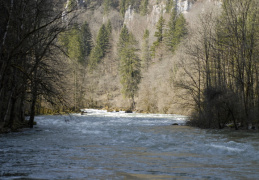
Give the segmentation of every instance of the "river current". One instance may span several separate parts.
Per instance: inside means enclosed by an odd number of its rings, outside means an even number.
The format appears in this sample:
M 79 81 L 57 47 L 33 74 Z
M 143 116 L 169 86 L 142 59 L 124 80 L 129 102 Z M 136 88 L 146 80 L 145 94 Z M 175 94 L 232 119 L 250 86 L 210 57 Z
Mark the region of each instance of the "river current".
M 88 113 L 84 115 L 75 114 L 63 116 L 36 116 L 37 125 L 33 129 L 15 133 L 0 135 L 0 179 L 88 179 L 259 179 L 259 133 L 252 131 L 246 132 L 223 130 L 204 130 L 185 126 L 186 117 L 177 115 L 141 114 L 126 114 L 123 112 L 115 113 L 109 113 L 102 111 L 87 109 Z M 178 123 L 178 126 L 172 126 L 173 123 Z

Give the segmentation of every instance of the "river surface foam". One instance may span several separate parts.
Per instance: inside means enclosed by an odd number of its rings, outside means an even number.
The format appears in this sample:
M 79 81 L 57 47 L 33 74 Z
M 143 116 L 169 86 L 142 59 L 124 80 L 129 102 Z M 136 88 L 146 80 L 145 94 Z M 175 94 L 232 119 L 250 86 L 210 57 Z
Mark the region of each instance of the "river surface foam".
M 34 129 L 16 133 L 0 135 L 0 179 L 257 179 L 259 176 L 259 133 L 247 132 L 220 130 L 205 130 L 189 127 L 184 125 L 187 117 L 178 115 L 146 114 L 127 114 L 123 112 L 113 113 L 98 110 L 88 109 L 87 114 L 83 115 L 76 114 L 60 116 L 36 116 L 37 125 Z M 178 123 L 180 126 L 170 126 L 174 123 Z

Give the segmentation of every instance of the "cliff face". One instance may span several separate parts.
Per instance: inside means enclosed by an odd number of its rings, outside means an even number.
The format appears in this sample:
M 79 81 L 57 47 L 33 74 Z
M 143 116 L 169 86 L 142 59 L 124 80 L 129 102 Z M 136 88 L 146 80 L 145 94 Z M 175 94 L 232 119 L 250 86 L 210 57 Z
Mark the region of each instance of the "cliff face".
M 161 14 L 163 14 L 167 11 L 165 10 L 166 6 L 166 0 L 164 0 L 159 3 L 158 4 L 156 0 L 150 0 L 149 5 L 149 11 L 150 11 L 147 16 L 148 21 L 152 24 L 156 24 Z M 193 0 L 175 0 L 175 2 L 177 5 L 177 10 L 178 12 L 187 13 L 190 9 L 192 6 L 194 2 Z M 130 5 L 125 14 L 125 24 L 127 24 L 134 20 L 134 10 Z
M 166 12 L 165 7 L 166 9 L 166 0 L 163 0 L 159 2 L 161 3 L 157 3 L 157 0 L 150 0 L 149 3 L 149 13 L 145 16 L 147 16 L 147 21 L 149 25 L 153 25 L 153 26 L 158 22 L 160 15 L 165 13 Z M 185 13 L 187 13 L 193 8 L 196 3 L 200 3 L 213 2 L 214 4 L 221 5 L 222 1 L 223 0 L 175 0 L 176 7 L 178 12 Z M 125 23 L 128 27 L 133 22 L 131 21 L 135 21 L 134 15 L 136 14 L 134 8 L 133 10 L 132 6 L 129 6 L 125 14 L 124 21 L 124 25 Z

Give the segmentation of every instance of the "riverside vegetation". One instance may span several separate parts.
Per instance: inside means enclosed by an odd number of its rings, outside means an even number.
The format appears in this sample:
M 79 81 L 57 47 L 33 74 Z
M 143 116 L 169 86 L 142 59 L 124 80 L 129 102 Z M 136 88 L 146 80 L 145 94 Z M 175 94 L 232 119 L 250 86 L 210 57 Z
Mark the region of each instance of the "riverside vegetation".
M 84 0 L 57 0 L 53 1 L 45 0 L 37 1 L 31 0 L 15 1 L 0 0 L 1 25 L 0 30 L 0 129 L 9 129 L 14 130 L 23 125 L 29 123 L 29 127 L 33 127 L 35 114 L 71 111 L 77 111 L 81 108 L 129 109 L 149 113 L 173 113 L 190 115 L 189 124 L 204 128 L 223 128 L 228 124 L 232 124 L 236 130 L 241 127 L 258 129 L 259 118 L 259 83 L 258 74 L 259 30 L 258 25 L 259 19 L 258 0 L 253 0 L 189 1 L 194 7 L 184 14 L 174 0 L 100 0 L 94 1 Z M 24 120 L 27 114 L 28 122 Z

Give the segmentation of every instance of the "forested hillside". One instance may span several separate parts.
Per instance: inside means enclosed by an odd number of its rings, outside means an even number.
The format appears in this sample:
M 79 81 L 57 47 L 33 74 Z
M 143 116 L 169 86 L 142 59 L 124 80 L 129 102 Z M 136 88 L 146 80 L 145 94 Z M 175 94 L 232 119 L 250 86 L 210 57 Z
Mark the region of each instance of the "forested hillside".
M 175 95 L 173 81 L 176 72 L 176 67 L 175 63 L 172 59 L 175 52 L 182 39 L 187 35 L 187 23 L 182 13 L 187 11 L 190 5 L 187 3 L 186 7 L 182 6 L 174 1 L 112 1 L 106 0 L 102 2 L 85 2 L 84 6 L 77 7 L 83 12 L 77 18 L 78 24 L 69 31 L 62 34 L 59 38 L 61 46 L 65 49 L 66 53 L 74 66 L 73 101 L 75 107 L 87 107 L 106 108 L 111 110 L 118 109 L 133 109 L 141 112 L 166 113 L 180 113 L 178 106 L 174 100 Z M 85 39 L 81 37 L 88 33 L 88 40 L 89 44 L 85 46 Z M 83 26 L 87 25 L 87 31 Z M 67 2 L 73 4 L 71 0 Z
M 25 115 L 30 115 L 29 123 L 32 128 L 35 114 L 71 111 L 77 111 L 81 108 L 105 108 L 109 110 L 133 110 L 146 113 L 171 113 L 192 115 L 190 124 L 208 128 L 222 128 L 229 123 L 233 123 L 237 130 L 241 125 L 247 128 L 255 127 L 258 123 L 259 112 L 258 45 L 259 30 L 258 25 L 258 0 L 225 0 L 221 1 L 193 0 L 113 0 L 23 1 L 9 1 L 1 0 L 1 21 L 0 34 L 1 41 L 0 88 L 0 128 L 4 126 L 12 129 L 17 124 L 24 123 Z

